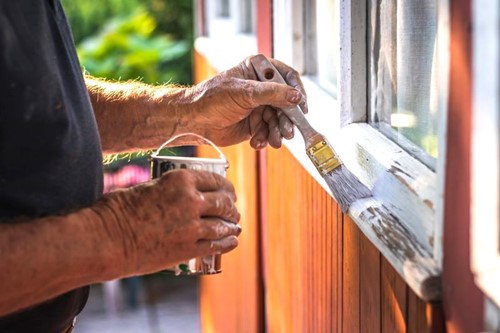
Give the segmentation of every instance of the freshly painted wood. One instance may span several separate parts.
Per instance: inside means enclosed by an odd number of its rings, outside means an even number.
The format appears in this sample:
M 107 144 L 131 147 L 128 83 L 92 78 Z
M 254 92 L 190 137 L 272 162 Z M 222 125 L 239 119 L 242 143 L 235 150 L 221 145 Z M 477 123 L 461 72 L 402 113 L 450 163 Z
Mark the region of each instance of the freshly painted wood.
M 344 231 L 343 235 L 344 239 L 343 246 L 343 300 L 342 304 L 343 308 L 342 321 L 342 331 L 345 332 L 355 333 L 360 332 L 360 246 L 360 232 L 355 223 L 349 217 L 344 215 Z
M 336 237 L 337 233 L 337 206 L 331 198 L 314 179 L 301 169 L 293 156 L 285 149 L 278 150 L 268 149 L 266 163 L 268 184 L 267 189 L 267 222 L 265 226 L 265 270 L 267 328 L 269 332 L 334 332 L 332 325 L 338 321 L 332 317 L 338 309 L 335 297 L 339 291 L 334 283 L 338 278 L 333 278 L 332 272 L 337 272 L 338 253 Z
M 381 301 L 382 313 L 381 320 L 382 332 L 401 333 L 405 333 L 407 329 L 407 287 L 403 280 L 386 259 L 382 257 L 381 268 Z
M 334 310 L 336 313 L 336 323 L 334 327 L 336 328 L 336 332 L 340 333 L 344 331 L 342 330 L 343 320 L 343 290 L 344 284 L 343 275 L 343 263 L 344 231 L 343 214 L 339 206 L 337 204 L 336 209 L 336 213 L 337 221 L 336 219 L 337 231 L 336 239 L 337 241 L 337 256 L 336 254 L 337 261 L 335 285 L 337 292 L 336 296 L 337 296 L 334 300 L 335 307 Z
M 410 290 L 409 289 L 407 294 L 408 314 L 408 327 L 407 331 L 414 333 L 426 333 L 430 332 L 430 328 L 426 316 L 427 304 L 420 299 L 417 295 Z
M 239 238 L 239 245 L 237 249 L 222 256 L 222 273 L 214 276 L 204 276 L 200 278 L 200 315 L 203 332 L 213 332 L 222 333 L 243 332 L 254 333 L 260 331 L 263 325 L 262 308 L 263 302 L 259 253 L 260 239 L 259 221 L 257 205 L 257 155 L 246 143 L 235 146 L 221 149 L 230 163 L 227 176 L 234 184 L 236 193 L 239 199 L 236 204 L 242 216 L 240 223 L 243 231 Z M 200 81 L 217 73 L 205 60 L 201 55 L 195 53 L 195 80 Z M 201 156 L 206 156 L 213 147 L 200 147 L 197 153 Z
M 445 332 L 444 322 L 443 318 L 442 307 L 441 302 L 427 303 L 423 301 L 414 293 L 409 288 L 407 291 L 407 302 L 408 324 L 407 333 L 441 333 Z
M 367 237 L 361 234 L 360 239 L 360 325 L 360 331 L 368 333 L 382 333 L 381 328 L 381 280 L 381 254 Z
M 433 302 L 427 303 L 426 310 L 426 318 L 428 323 L 428 327 L 430 327 L 430 333 L 442 333 L 446 332 L 445 321 L 443 310 L 442 302 Z

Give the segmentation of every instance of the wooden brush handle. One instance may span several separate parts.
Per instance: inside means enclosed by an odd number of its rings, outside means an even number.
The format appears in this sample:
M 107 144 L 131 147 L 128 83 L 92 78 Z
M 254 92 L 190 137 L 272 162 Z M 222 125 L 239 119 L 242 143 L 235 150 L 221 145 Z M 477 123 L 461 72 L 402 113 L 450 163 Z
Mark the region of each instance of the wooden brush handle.
M 283 84 L 287 84 L 280 73 L 266 57 L 262 55 L 257 55 L 251 59 L 252 65 L 260 81 L 265 82 L 274 82 Z M 304 138 L 306 145 L 312 141 L 316 141 L 315 138 L 320 134 L 314 130 L 305 117 L 304 114 L 299 106 L 293 106 L 291 107 L 281 109 L 285 114 L 299 130 Z

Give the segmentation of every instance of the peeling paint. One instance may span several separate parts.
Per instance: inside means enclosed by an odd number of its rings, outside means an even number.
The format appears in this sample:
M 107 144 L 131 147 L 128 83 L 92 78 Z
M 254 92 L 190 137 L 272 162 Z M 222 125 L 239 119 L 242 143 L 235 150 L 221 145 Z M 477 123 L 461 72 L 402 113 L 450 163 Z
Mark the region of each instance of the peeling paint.
M 408 182 L 406 178 L 401 176 L 401 174 L 405 175 L 407 177 L 412 180 L 414 180 L 410 174 L 395 166 L 393 166 L 387 171 L 392 174 L 410 191 L 414 194 L 418 195 L 418 194 L 411 184 Z
M 424 250 L 424 249 L 413 246 L 413 242 L 411 240 L 416 238 L 400 222 L 398 218 L 381 207 L 369 207 L 360 215 L 364 219 L 370 220 L 373 231 L 379 240 L 397 257 L 401 260 L 410 259 L 414 258 L 417 255 L 427 257 L 431 255 Z
M 425 200 L 423 201 L 426 206 L 433 210 L 434 210 L 434 204 L 431 200 L 427 199 L 423 199 Z

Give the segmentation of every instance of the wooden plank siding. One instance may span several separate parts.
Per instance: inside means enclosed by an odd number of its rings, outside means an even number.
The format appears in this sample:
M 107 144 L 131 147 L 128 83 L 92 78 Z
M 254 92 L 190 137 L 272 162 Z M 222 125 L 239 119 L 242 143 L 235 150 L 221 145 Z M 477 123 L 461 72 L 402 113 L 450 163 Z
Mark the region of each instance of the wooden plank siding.
M 440 304 L 427 304 L 420 300 L 351 219 L 342 213 L 333 199 L 307 172 L 286 148 L 265 150 L 260 156 L 250 149 L 247 142 L 237 146 L 223 149 L 230 163 L 228 177 L 235 185 L 238 197 L 237 205 L 241 212 L 243 231 L 238 249 L 223 256 L 222 274 L 201 278 L 200 302 L 202 333 L 218 332 L 321 333 L 325 332 L 346 333 L 394 333 L 398 332 L 417 333 L 444 333 Z M 196 81 L 200 81 L 215 73 L 201 55 L 195 54 Z
M 230 163 L 227 178 L 233 182 L 238 199 L 236 204 L 242 216 L 240 223 L 243 231 L 239 238 L 239 245 L 237 249 L 222 256 L 222 273 L 214 276 L 204 276 L 200 278 L 200 304 L 201 324 L 205 333 L 226 333 L 243 332 L 253 333 L 263 331 L 263 311 L 262 286 L 259 251 L 260 225 L 258 220 L 257 185 L 257 153 L 249 147 L 247 143 L 221 149 Z M 195 81 L 199 82 L 215 74 L 215 72 L 199 54 L 195 54 Z M 198 153 L 204 157 L 213 152 L 213 148 L 208 146 L 198 148 Z

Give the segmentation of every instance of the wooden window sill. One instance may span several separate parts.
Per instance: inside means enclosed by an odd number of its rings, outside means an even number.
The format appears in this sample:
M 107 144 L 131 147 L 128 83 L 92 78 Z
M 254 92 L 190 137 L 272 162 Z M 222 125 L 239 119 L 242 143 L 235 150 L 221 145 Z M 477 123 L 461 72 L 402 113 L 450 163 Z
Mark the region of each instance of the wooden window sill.
M 425 301 L 435 301 L 441 298 L 441 226 L 438 200 L 443 193 L 438 193 L 435 174 L 369 125 L 364 123 L 354 123 L 341 128 L 338 102 L 318 87 L 312 79 L 303 76 L 303 80 L 308 96 L 309 113 L 307 118 L 315 129 L 326 136 L 349 170 L 372 190 L 373 197 L 355 202 L 350 208 L 348 213 L 362 231 L 392 265 L 416 294 Z M 232 40 L 201 37 L 195 41 L 195 50 L 203 55 L 216 70 L 221 71 L 232 67 L 257 50 L 254 36 Z M 331 190 L 306 156 L 304 143 L 297 130 L 295 138 L 284 142 L 284 146 L 288 149 L 315 180 L 331 195 Z

